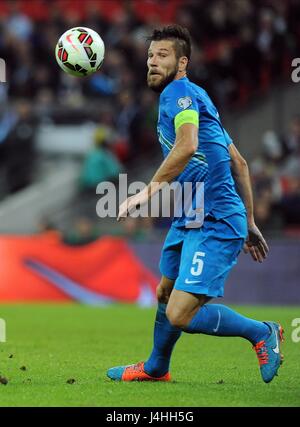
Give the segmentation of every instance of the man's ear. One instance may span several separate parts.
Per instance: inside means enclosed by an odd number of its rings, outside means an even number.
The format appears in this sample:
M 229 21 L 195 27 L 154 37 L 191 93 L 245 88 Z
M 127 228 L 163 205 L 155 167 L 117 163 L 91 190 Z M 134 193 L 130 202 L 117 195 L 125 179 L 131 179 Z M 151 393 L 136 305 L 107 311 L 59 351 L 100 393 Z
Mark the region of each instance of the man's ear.
M 188 58 L 184 56 L 182 57 L 180 57 L 179 62 L 179 66 L 178 71 L 180 71 L 181 72 L 186 70 L 188 63 Z

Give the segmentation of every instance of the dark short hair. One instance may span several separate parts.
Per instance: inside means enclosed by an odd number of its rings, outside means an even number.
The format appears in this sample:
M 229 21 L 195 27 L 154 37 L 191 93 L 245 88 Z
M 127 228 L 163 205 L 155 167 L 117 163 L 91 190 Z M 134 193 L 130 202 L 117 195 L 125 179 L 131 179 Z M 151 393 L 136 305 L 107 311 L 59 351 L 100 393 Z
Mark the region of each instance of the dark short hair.
M 175 24 L 176 25 L 167 26 L 161 29 L 154 29 L 152 35 L 147 38 L 148 41 L 153 41 L 170 40 L 174 41 L 174 46 L 177 59 L 185 55 L 190 61 L 191 53 L 191 37 L 189 32 L 187 28 Z

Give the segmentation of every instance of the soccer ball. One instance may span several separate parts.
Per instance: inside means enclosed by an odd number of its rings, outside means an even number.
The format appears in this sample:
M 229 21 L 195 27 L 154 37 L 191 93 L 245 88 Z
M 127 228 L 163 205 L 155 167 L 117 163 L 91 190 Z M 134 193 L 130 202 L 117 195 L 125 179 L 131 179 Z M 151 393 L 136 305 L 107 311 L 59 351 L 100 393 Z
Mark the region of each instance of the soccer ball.
M 83 27 L 76 27 L 68 30 L 60 37 L 56 46 L 55 51 L 56 60 L 64 72 L 74 76 L 87 76 L 99 70 L 104 60 L 105 50 L 104 42 L 98 33 L 91 29 Z

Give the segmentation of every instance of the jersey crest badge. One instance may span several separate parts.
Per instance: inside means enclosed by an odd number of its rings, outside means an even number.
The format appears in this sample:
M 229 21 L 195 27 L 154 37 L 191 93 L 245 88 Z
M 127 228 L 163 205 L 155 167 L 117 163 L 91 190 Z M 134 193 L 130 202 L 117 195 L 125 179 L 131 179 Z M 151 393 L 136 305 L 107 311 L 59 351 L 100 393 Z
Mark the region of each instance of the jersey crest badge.
M 192 105 L 192 99 L 188 96 L 184 97 L 182 97 L 177 100 L 177 102 L 178 106 L 184 110 L 188 108 L 188 107 Z

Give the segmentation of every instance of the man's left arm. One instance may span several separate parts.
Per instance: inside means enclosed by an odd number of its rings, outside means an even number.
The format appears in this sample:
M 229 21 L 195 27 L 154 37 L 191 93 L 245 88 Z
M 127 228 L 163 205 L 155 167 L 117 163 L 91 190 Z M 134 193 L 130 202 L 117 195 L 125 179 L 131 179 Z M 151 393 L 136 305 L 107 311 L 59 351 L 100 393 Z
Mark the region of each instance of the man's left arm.
M 237 190 L 242 199 L 247 211 L 248 236 L 245 242 L 244 249 L 245 253 L 251 252 L 250 253 L 254 261 L 258 261 L 261 263 L 267 256 L 269 249 L 267 244 L 262 234 L 256 225 L 254 218 L 253 197 L 251 183 L 248 166 L 246 160 L 241 155 L 233 143 L 231 143 L 228 148 L 231 159 L 231 169 Z
M 154 187 L 154 194 L 156 191 L 155 187 L 156 185 L 160 186 L 164 183 L 170 183 L 184 170 L 187 164 L 198 149 L 198 128 L 195 124 L 185 123 L 179 127 L 176 136 L 175 144 L 169 154 L 156 172 L 148 186 L 150 191 L 150 195 L 152 195 L 151 191 L 151 187 Z
M 183 171 L 198 147 L 198 126 L 193 123 L 183 123 L 177 128 L 175 144 L 163 162 L 154 175 L 150 182 L 142 192 L 130 197 L 121 204 L 119 209 L 118 220 L 123 217 L 125 217 L 136 209 L 137 206 L 145 204 L 146 202 L 166 184 L 171 182 Z

